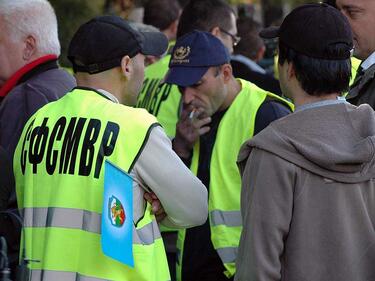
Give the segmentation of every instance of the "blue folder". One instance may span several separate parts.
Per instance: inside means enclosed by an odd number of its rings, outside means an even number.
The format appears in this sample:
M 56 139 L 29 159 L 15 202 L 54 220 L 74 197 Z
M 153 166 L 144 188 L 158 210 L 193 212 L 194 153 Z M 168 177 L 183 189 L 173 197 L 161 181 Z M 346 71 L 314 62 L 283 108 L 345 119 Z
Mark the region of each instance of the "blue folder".
M 104 191 L 102 217 L 101 242 L 102 250 L 105 255 L 129 266 L 134 267 L 132 243 L 133 229 L 133 179 L 126 173 L 108 161 L 105 161 Z

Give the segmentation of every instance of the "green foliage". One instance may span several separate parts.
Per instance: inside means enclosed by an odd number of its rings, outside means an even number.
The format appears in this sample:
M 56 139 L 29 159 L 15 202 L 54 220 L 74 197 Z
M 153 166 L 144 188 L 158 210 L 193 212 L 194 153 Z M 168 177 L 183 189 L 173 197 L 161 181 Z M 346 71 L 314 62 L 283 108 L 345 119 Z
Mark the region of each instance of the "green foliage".
M 297 5 L 315 2 L 320 2 L 317 0 L 274 0 L 268 0 L 267 2 L 275 6 L 275 7 L 280 6 L 283 4 L 289 4 L 293 7 L 297 6 Z M 262 0 L 227 0 L 228 2 L 229 3 L 233 5 L 241 4 L 245 4 L 260 3 L 265 2 Z
M 91 18 L 102 13 L 104 2 L 103 0 L 50 0 L 51 5 L 54 7 L 57 16 L 59 27 L 59 37 L 61 44 L 62 49 L 62 53 L 60 57 L 60 64 L 63 66 L 71 66 L 67 58 L 67 49 L 70 41 L 72 37 L 80 25 L 87 21 Z
M 62 51 L 60 59 L 60 64 L 66 67 L 70 67 L 70 63 L 67 59 L 67 48 L 72 37 L 80 25 L 97 15 L 99 15 L 103 13 L 105 3 L 113 0 L 49 0 L 55 10 L 58 19 L 59 29 L 59 38 L 61 43 Z M 293 7 L 300 4 L 310 2 L 318 2 L 318 0 L 227 0 L 230 4 L 251 3 L 260 3 L 267 10 L 271 7 L 280 8 L 285 3 L 289 3 Z M 135 6 L 140 6 L 146 3 L 148 0 L 128 0 L 127 2 L 134 2 Z M 183 2 L 186 0 L 178 0 Z

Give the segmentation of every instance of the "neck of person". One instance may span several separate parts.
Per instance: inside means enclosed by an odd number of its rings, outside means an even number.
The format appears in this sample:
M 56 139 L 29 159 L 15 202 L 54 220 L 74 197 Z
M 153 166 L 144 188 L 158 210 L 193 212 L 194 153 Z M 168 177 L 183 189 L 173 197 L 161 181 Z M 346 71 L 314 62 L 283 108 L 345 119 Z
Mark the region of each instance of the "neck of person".
M 226 109 L 232 104 L 234 100 L 240 92 L 242 90 L 242 86 L 240 82 L 232 76 L 227 85 L 228 89 L 228 93 L 222 105 L 219 109 L 221 111 Z
M 297 93 L 293 95 L 292 96 L 294 103 L 294 104 L 296 108 L 301 106 L 304 105 L 318 102 L 332 100 L 336 100 L 339 96 L 340 98 L 340 93 L 330 93 L 324 94 L 317 96 L 313 96 L 308 94 L 302 90 L 300 93 Z
M 91 75 L 86 73 L 76 73 L 75 76 L 77 82 L 77 86 L 87 87 L 95 89 L 100 89 L 104 90 L 108 92 L 117 98 L 120 103 L 122 103 L 122 87 L 121 82 L 114 78 L 116 77 L 111 77 L 111 75 L 105 75 L 109 73 L 105 73 L 104 75 L 101 73 Z

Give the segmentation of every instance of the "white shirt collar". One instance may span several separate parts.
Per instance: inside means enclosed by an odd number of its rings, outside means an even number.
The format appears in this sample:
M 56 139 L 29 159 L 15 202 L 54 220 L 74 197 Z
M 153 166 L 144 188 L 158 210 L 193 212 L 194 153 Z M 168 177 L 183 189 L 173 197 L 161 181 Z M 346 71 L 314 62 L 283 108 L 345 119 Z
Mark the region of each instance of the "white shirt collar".
M 119 103 L 119 100 L 112 94 L 107 91 L 106 91 L 102 89 L 98 89 L 98 91 L 104 95 L 109 99 L 116 103 Z
M 337 104 L 342 103 L 347 103 L 345 97 L 339 96 L 336 97 L 338 98 L 331 100 L 327 100 L 319 101 L 311 103 L 301 105 L 301 106 L 296 107 L 294 112 L 300 111 L 313 108 L 329 105 Z
M 375 64 L 375 52 L 373 52 L 368 58 L 361 63 L 361 66 L 363 70 L 367 70 L 371 65 Z

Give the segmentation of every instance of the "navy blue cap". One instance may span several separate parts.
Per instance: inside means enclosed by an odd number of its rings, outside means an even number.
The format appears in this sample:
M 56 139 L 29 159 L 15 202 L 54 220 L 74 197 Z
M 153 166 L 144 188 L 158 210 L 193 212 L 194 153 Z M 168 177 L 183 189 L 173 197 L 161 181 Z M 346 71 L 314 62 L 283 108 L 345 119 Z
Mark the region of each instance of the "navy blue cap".
M 184 87 L 190 86 L 196 84 L 207 71 L 209 67 L 222 65 L 230 62 L 230 56 L 228 51 L 221 41 L 210 33 L 196 30 L 194 30 L 178 39 L 173 49 L 171 59 L 169 65 L 170 69 L 163 82 L 170 84 L 175 84 Z

